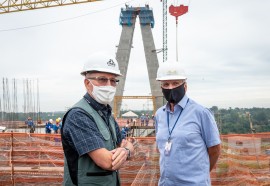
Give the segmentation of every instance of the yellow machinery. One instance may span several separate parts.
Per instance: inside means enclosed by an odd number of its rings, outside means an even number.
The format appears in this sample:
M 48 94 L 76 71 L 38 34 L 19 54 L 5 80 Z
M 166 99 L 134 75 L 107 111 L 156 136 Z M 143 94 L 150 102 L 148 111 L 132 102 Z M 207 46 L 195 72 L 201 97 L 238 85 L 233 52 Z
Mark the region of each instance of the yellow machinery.
M 37 9 L 55 7 L 60 6 L 77 4 L 84 3 L 94 2 L 100 0 L 0 0 L 0 14 L 15 12 L 30 10 L 34 10 Z
M 154 96 L 115 96 L 114 99 L 113 112 L 115 117 L 117 117 L 119 113 L 118 113 L 120 109 L 120 108 L 117 107 L 118 102 L 119 102 L 123 99 L 151 99 L 153 102 L 153 113 L 155 113 L 156 109 L 156 97 Z

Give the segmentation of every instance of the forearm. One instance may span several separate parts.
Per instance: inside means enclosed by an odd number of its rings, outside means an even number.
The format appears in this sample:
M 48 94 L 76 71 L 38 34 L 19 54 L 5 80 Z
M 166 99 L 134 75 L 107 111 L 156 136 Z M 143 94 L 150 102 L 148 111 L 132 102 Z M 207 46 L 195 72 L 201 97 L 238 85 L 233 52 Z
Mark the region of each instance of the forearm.
M 212 170 L 217 162 L 220 155 L 220 145 L 218 145 L 208 148 L 208 151 L 210 163 L 210 171 Z
M 113 170 L 112 167 L 112 156 L 113 156 L 112 152 L 107 150 L 108 149 L 102 148 L 100 149 L 98 149 L 88 153 L 88 154 L 90 157 L 95 163 L 97 165 L 103 169 L 106 170 Z

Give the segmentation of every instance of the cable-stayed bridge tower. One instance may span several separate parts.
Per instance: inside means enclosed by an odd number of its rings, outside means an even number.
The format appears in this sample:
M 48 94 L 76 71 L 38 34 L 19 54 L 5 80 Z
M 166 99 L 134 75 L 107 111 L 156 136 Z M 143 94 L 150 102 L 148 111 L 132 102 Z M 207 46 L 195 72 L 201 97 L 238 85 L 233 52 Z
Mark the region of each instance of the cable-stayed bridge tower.
M 154 110 L 160 107 L 163 103 L 163 99 L 159 84 L 156 80 L 156 76 L 157 70 L 159 66 L 155 45 L 151 29 L 154 27 L 154 21 L 153 12 L 149 5 L 145 5 L 145 7 L 138 7 L 126 6 L 125 8 L 121 8 L 120 18 L 119 20 L 122 27 L 122 31 L 116 55 L 116 58 L 119 64 L 120 70 L 123 75 L 117 88 L 116 97 L 122 97 L 124 88 L 130 56 L 133 40 L 135 25 L 137 17 L 139 17 L 141 32 L 142 36 L 145 55 L 151 92 L 153 99 L 153 104 Z M 116 117 L 119 112 L 119 106 L 115 111 Z M 122 100 L 120 99 L 115 101 L 119 101 L 121 105 Z M 117 103 L 115 103 L 114 106 L 115 107 Z

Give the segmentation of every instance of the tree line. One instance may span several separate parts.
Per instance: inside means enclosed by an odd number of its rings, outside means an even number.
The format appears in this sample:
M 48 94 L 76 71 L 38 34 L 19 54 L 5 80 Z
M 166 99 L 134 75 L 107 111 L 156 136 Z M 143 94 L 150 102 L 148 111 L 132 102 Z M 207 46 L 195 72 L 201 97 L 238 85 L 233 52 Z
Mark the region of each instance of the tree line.
M 212 106 L 210 109 L 214 114 L 219 130 L 221 134 L 240 133 L 251 133 L 251 128 L 250 121 L 252 124 L 253 128 L 253 132 L 269 132 L 270 130 L 270 108 L 255 108 L 257 107 L 249 108 L 236 108 L 220 109 L 216 106 Z
M 238 134 L 251 133 L 250 121 L 252 122 L 253 128 L 253 132 L 270 132 L 270 108 L 255 108 L 257 107 L 249 108 L 231 108 L 226 109 L 222 108 L 220 109 L 216 106 L 212 106 L 210 109 L 214 115 L 216 121 L 221 134 L 225 134 L 238 133 Z M 54 118 L 62 117 L 65 112 L 55 112 L 54 113 L 50 112 L 32 113 L 6 113 L 0 112 L 0 119 L 6 121 L 25 121 L 28 116 L 32 116 L 34 121 L 40 120 L 43 123 L 50 119 L 56 120 Z M 137 113 L 139 116 L 143 113 L 146 113 L 146 111 L 140 111 L 138 110 L 133 112 Z M 148 111 L 150 115 L 153 112 Z

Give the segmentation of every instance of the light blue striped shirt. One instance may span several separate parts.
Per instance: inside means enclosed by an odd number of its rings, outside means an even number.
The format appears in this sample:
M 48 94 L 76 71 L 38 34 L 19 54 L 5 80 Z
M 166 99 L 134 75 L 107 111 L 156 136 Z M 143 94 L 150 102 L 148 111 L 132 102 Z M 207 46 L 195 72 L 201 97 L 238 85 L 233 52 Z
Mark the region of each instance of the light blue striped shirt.
M 156 138 L 157 144 L 160 154 L 160 173 L 159 186 L 207 186 L 211 185 L 209 168 L 210 170 L 210 163 L 207 148 L 220 144 L 220 138 L 217 126 L 213 116 L 210 110 L 200 105 L 185 95 L 179 103 L 174 106 L 174 112 L 171 112 L 168 104 L 158 109 L 156 113 Z M 174 129 L 171 134 L 171 138 L 172 146 L 169 154 L 165 156 L 165 145 L 168 140 L 169 135 L 167 117 L 167 113 L 169 117 L 169 127 L 171 131 L 181 111 L 181 114 L 179 119 L 176 124 Z

